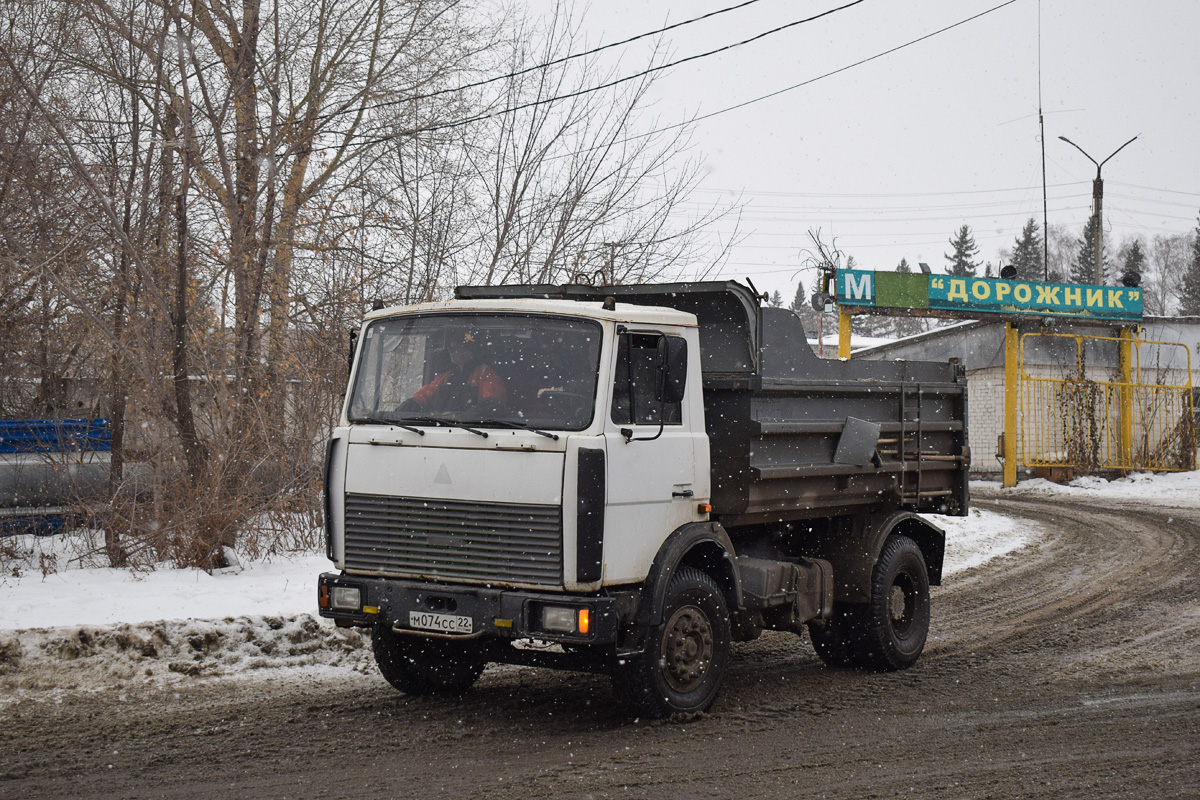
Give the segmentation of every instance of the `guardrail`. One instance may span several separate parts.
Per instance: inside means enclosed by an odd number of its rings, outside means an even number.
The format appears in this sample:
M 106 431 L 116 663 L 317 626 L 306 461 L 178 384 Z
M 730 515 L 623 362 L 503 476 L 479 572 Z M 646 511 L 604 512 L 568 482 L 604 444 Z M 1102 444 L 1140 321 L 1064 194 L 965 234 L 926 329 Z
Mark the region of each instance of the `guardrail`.
M 30 419 L 26 420 L 0 420 L 0 454 L 78 452 L 111 452 L 111 432 L 108 419 Z
M 99 499 L 107 489 L 110 469 L 111 431 L 108 419 L 28 419 L 24 420 L 0 420 L 0 534 L 34 533 L 45 534 L 62 530 L 78 511 L 80 504 Z

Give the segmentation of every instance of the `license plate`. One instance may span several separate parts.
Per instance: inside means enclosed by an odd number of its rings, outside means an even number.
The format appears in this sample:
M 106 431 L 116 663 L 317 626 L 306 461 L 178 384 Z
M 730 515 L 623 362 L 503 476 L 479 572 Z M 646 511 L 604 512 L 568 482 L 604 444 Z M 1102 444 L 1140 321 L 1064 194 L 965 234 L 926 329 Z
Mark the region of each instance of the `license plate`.
M 471 633 L 473 629 L 473 618 L 468 616 L 410 611 L 409 620 L 410 627 L 419 629 L 437 631 L 445 633 Z

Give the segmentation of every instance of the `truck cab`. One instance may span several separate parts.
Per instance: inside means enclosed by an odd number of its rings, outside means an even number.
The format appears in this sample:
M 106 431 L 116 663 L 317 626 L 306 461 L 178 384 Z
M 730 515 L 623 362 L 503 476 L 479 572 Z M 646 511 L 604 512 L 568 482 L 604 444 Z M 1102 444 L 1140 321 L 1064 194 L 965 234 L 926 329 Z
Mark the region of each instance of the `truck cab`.
M 832 407 L 848 379 L 835 380 L 816 395 L 838 424 L 824 424 L 790 402 L 763 416 L 753 400 L 772 394 L 763 377 L 765 328 L 756 297 L 736 284 L 691 284 L 647 288 L 485 287 L 463 290 L 455 301 L 373 311 L 361 327 L 343 411 L 327 447 L 325 490 L 327 554 L 338 570 L 320 576 L 319 612 L 342 625 L 369 627 L 380 672 L 402 692 L 462 692 L 490 661 L 610 672 L 642 714 L 705 710 L 717 695 L 732 639 L 754 637 L 766 626 L 802 632 L 807 624 L 829 643 L 823 658 L 845 665 L 874 658 L 856 646 L 872 596 L 873 569 L 893 531 L 909 530 L 905 579 L 887 587 L 888 618 L 914 629 L 923 646 L 928 620 L 928 575 L 940 573 L 941 533 L 914 514 L 922 504 L 920 487 L 906 505 L 904 476 L 851 452 L 860 463 L 837 465 L 832 447 L 857 448 L 877 459 L 882 423 L 861 424 Z M 775 401 L 804 396 L 809 376 L 785 384 Z M 910 648 L 883 665 L 896 669 L 916 659 Z M 793 353 L 776 361 L 819 367 Z M 817 450 L 787 457 L 788 445 Z

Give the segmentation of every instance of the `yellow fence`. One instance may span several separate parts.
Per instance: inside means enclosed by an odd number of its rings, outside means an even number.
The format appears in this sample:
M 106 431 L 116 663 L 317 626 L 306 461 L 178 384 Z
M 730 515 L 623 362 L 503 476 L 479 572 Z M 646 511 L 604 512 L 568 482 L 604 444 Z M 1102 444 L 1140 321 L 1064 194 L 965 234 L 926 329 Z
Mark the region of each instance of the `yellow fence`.
M 1020 407 L 1019 464 L 1034 467 L 1070 466 L 1085 472 L 1096 469 L 1175 471 L 1196 469 L 1196 422 L 1189 350 L 1184 344 L 1117 338 L 1028 332 L 1020 337 Z M 1049 350 L 1058 350 L 1063 362 L 1055 367 L 1038 365 L 1038 374 L 1030 374 L 1025 358 L 1025 345 L 1030 336 L 1044 338 Z M 1181 348 L 1186 368 L 1165 368 L 1141 363 L 1142 350 L 1153 344 L 1160 363 L 1163 348 Z M 1117 367 L 1092 366 L 1090 356 L 1106 342 L 1118 352 Z

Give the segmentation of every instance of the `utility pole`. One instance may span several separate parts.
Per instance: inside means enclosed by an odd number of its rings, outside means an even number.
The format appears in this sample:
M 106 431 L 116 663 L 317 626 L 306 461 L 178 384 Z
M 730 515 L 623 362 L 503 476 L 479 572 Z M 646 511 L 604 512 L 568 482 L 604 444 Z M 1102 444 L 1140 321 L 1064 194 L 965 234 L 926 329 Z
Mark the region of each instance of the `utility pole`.
M 1102 259 L 1103 249 L 1103 226 L 1102 222 L 1103 182 L 1100 176 L 1100 170 L 1098 166 L 1096 177 L 1093 182 L 1093 213 L 1094 217 L 1093 234 L 1093 282 L 1098 285 L 1104 283 L 1104 272 Z
M 1118 409 L 1119 429 L 1119 461 L 1123 469 L 1129 469 L 1133 463 L 1133 391 L 1130 367 L 1132 356 L 1134 332 L 1127 328 L 1122 328 L 1119 333 L 1120 388 Z M 1094 283 L 1099 284 L 1103 283 L 1102 244 L 1102 210 L 1103 188 L 1101 169 L 1104 164 L 1138 137 L 1131 138 L 1101 162 L 1097 162 L 1080 147 L 1065 136 L 1057 137 L 1072 145 L 1087 157 L 1098 168 L 1093 184 L 1094 228 L 1093 232 L 1094 270 Z
M 1102 241 L 1102 217 L 1103 183 L 1101 176 L 1101 169 L 1104 164 L 1129 144 L 1136 140 L 1138 136 L 1133 137 L 1118 148 L 1102 161 L 1098 162 L 1079 146 L 1065 136 L 1057 137 L 1077 149 L 1097 167 L 1096 177 L 1093 182 L 1093 250 L 1094 254 L 1093 275 L 1093 282 L 1098 285 L 1103 284 Z

